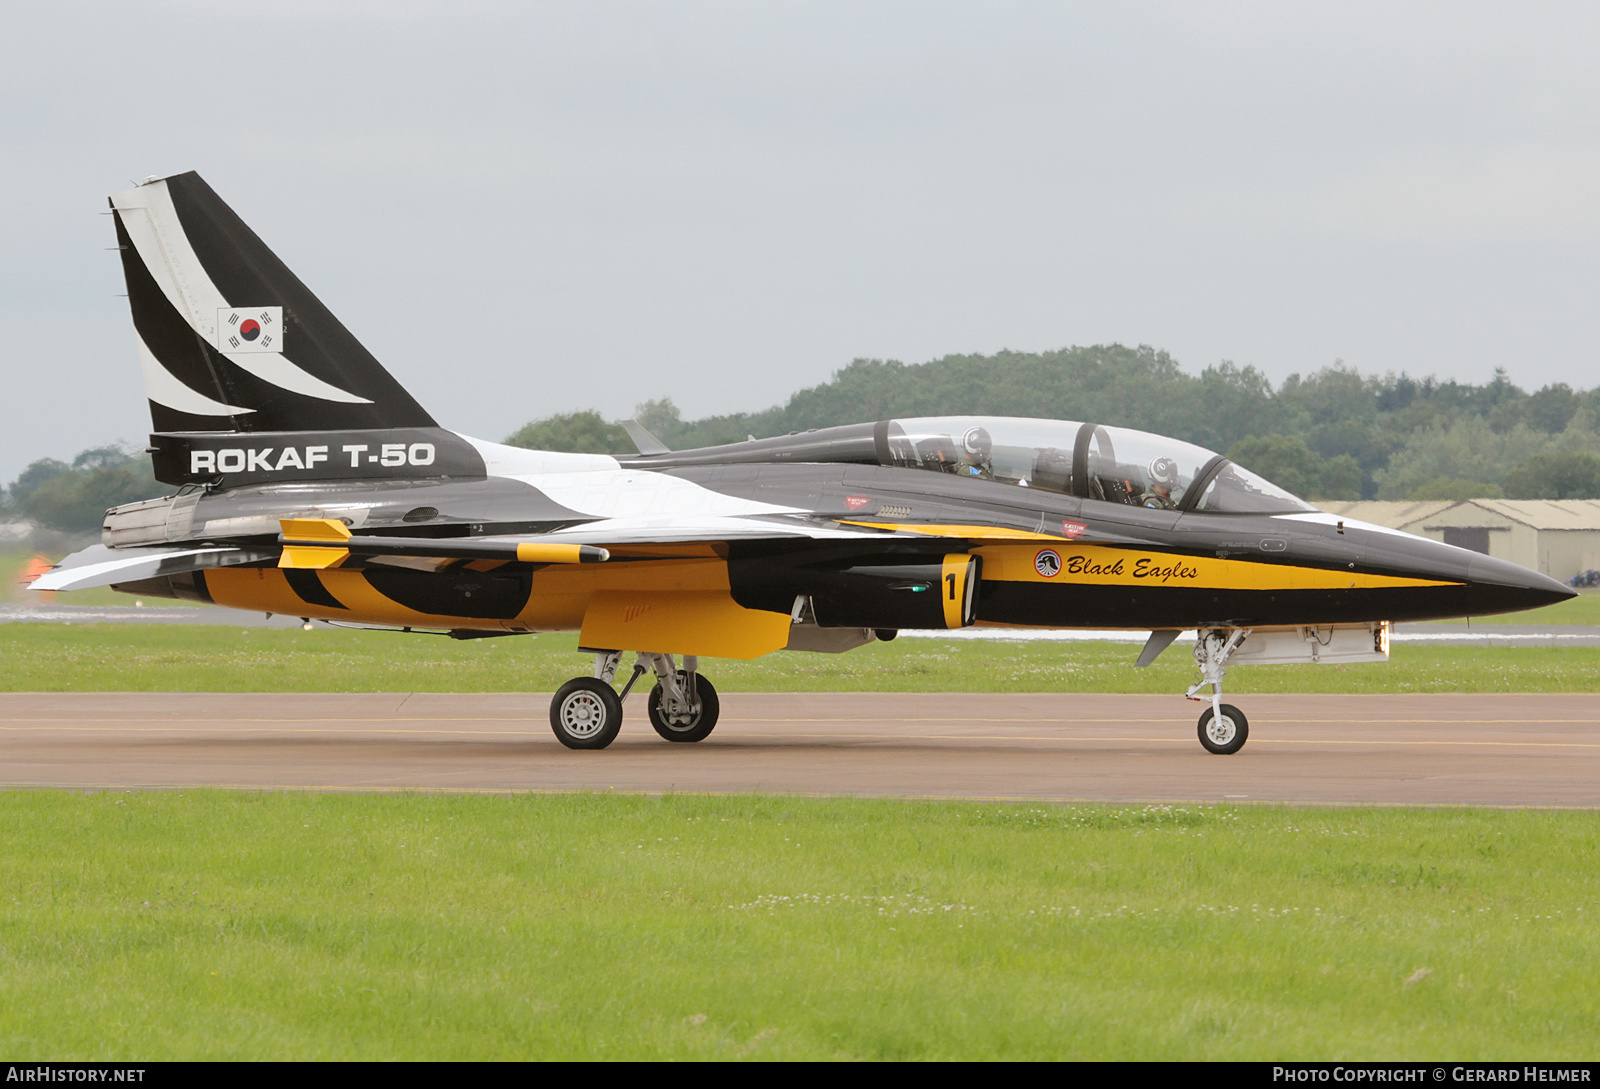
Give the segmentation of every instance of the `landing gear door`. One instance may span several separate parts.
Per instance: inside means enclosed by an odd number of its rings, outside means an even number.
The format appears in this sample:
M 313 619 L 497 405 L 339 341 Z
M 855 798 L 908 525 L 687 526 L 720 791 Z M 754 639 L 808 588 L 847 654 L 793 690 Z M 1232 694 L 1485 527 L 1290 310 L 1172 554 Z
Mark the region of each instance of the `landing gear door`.
M 944 556 L 940 588 L 945 626 L 951 629 L 969 626 L 975 622 L 976 589 L 980 576 L 980 562 L 977 557 L 966 554 L 951 554 Z

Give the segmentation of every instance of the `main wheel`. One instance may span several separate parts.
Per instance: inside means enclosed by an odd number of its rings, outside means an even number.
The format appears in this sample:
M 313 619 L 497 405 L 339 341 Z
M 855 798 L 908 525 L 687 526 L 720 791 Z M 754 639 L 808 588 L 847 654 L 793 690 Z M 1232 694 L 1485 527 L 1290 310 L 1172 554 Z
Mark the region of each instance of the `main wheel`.
M 1208 708 L 1200 717 L 1198 724 L 1198 738 L 1203 747 L 1212 754 L 1227 755 L 1235 753 L 1243 747 L 1248 737 L 1248 723 L 1246 717 L 1236 706 L 1222 703 L 1220 719 L 1215 716 L 1213 709 Z
M 716 725 L 720 710 L 718 696 L 712 683 L 704 676 L 697 673 L 695 677 L 695 703 L 691 708 L 672 713 L 663 709 L 664 693 L 659 683 L 652 689 L 648 698 L 648 716 L 653 727 L 662 738 L 675 742 L 697 742 L 708 736 Z M 687 686 L 687 674 L 681 670 L 676 673 L 680 686 Z
M 623 713 L 621 701 L 610 685 L 596 678 L 577 678 L 564 684 L 553 697 L 550 707 L 550 720 L 553 731 L 562 744 L 572 749 L 603 749 L 614 740 L 620 729 Z

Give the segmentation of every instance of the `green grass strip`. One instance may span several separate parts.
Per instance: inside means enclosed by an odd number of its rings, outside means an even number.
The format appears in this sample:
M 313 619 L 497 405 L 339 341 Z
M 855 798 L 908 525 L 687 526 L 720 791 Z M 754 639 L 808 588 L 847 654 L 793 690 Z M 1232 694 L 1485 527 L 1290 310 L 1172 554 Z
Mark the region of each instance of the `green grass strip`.
M 685 796 L 9 792 L 0 794 L 7 849 L 0 857 L 0 1050 L 14 1057 L 91 1060 L 226 1059 L 1592 1059 L 1600 1047 L 1600 945 L 1596 926 L 1600 821 L 1592 812 L 1069 806 Z
M 0 691 L 546 692 L 589 670 L 589 657 L 576 652 L 576 635 L 558 634 L 459 641 L 439 637 L 318 627 L 312 631 L 182 625 L 17 623 L 0 626 Z M 703 668 L 720 691 L 1049 692 L 1176 693 L 1199 679 L 1187 650 L 1175 647 L 1146 670 L 1132 667 L 1140 649 L 1136 643 L 963 641 L 903 638 L 838 655 L 780 652 L 752 661 L 704 660 Z M 1227 678 L 1230 692 L 1374 693 L 1487 691 L 1526 692 L 1594 691 L 1600 678 L 1600 647 L 1502 647 L 1396 644 L 1388 664 L 1233 667 Z

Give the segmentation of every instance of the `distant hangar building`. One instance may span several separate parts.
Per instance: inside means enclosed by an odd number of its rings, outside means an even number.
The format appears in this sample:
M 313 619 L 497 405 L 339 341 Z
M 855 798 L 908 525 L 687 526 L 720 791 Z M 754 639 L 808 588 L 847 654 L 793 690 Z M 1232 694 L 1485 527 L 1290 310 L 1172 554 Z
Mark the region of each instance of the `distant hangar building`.
M 1324 501 L 1317 505 L 1329 513 L 1393 528 L 1513 562 L 1564 581 L 1583 570 L 1600 569 L 1600 500 L 1538 500 L 1472 499 L 1456 501 Z

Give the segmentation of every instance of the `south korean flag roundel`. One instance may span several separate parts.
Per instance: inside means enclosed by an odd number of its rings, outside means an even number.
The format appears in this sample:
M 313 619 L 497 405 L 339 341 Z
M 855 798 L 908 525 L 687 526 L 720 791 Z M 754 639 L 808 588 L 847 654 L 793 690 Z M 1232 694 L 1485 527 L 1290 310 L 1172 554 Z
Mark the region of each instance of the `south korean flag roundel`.
M 255 353 L 275 353 L 283 351 L 282 307 L 250 307 L 218 310 L 218 327 L 216 348 L 226 354 Z

